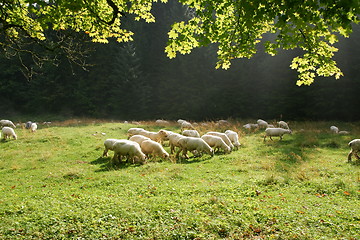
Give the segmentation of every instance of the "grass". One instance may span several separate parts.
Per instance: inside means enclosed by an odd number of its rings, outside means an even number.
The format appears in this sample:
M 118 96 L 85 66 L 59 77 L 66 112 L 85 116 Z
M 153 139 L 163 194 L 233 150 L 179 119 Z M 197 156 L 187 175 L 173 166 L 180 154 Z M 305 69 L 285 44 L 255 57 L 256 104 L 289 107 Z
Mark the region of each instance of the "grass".
M 0 164 L 1 193 L 0 206 L 0 239 L 286 239 L 360 239 L 359 185 L 360 181 L 359 160 L 347 164 L 348 141 L 359 137 L 360 129 L 356 123 L 341 123 L 342 128 L 351 131 L 350 135 L 333 135 L 327 130 L 331 124 L 326 122 L 292 122 L 293 134 L 284 136 L 283 141 L 263 141 L 263 130 L 252 133 L 243 132 L 240 122 L 226 128 L 239 131 L 242 148 L 227 155 L 220 154 L 211 158 L 207 155 L 175 163 L 158 159 L 152 160 L 144 165 L 121 164 L 117 165 L 112 164 L 109 157 L 101 157 L 105 138 L 126 138 L 126 130 L 135 125 L 119 123 L 66 121 L 54 123 L 49 127 L 41 126 L 36 133 L 17 128 L 18 140 L 0 141 Z M 163 127 L 147 122 L 140 126 L 155 132 Z M 206 127 L 198 127 L 202 134 L 208 130 L 224 130 L 211 123 Z M 180 132 L 176 124 L 164 128 Z

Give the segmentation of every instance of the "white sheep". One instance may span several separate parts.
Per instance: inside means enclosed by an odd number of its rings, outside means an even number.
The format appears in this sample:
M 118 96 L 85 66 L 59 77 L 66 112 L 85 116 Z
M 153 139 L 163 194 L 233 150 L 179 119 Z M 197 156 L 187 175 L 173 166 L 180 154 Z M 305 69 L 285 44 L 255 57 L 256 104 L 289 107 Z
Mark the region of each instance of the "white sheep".
M 183 137 L 178 140 L 178 144 L 180 145 L 180 148 L 176 155 L 177 159 L 179 157 L 179 153 L 182 152 L 183 156 L 187 158 L 188 158 L 187 153 L 187 151 L 196 151 L 200 154 L 204 152 L 212 156 L 214 155 L 214 151 L 213 150 L 204 140 L 200 138 L 188 137 Z
M 140 161 L 140 163 L 144 163 L 145 162 L 146 156 L 142 151 L 139 144 L 135 142 L 128 140 L 123 139 L 116 141 L 113 145 L 113 147 L 114 155 L 112 161 L 121 160 L 121 156 L 126 156 L 128 161 L 132 159 L 132 163 L 135 163 L 136 159 Z
M 129 130 L 128 128 L 127 135 L 128 133 L 128 138 L 132 137 L 131 136 L 140 134 L 146 131 L 147 130 L 145 130 L 142 128 L 130 128 Z
M 141 145 L 142 142 L 146 140 L 151 140 L 151 139 L 145 136 L 141 135 L 134 135 L 130 137 L 129 140 L 132 141 L 136 142 Z
M 231 151 L 230 147 L 224 142 L 222 138 L 218 136 L 204 134 L 201 138 L 202 139 L 211 147 L 216 151 L 217 151 L 220 149 L 221 149 L 226 153 L 230 153 Z
M 163 130 L 159 130 L 158 132 L 154 132 L 146 131 L 139 133 L 139 134 L 147 137 L 154 141 L 159 142 L 161 142 L 167 139 L 167 135 L 168 135 L 167 131 Z
M 257 124 L 252 123 L 248 123 L 242 126 L 244 127 L 244 128 L 248 130 L 250 130 L 258 128 L 260 126 Z
M 105 157 L 103 156 L 108 156 L 108 152 L 109 150 L 113 151 L 113 146 L 117 140 L 118 141 L 120 140 L 118 139 L 106 139 L 104 142 L 104 146 L 105 148 L 102 156 Z
M 330 129 L 331 132 L 337 134 L 339 132 L 339 128 L 335 126 L 331 126 Z
M 3 127 L 2 130 L 3 139 L 6 140 L 7 138 L 11 138 L 12 136 L 16 141 L 17 137 L 17 136 L 13 128 L 9 127 Z
M 228 137 L 234 146 L 235 149 L 238 149 L 240 146 L 241 145 L 239 141 L 238 133 L 234 131 L 230 130 L 226 130 L 225 133 Z
M 259 119 L 258 118 L 257 123 L 260 129 L 261 128 L 267 128 L 268 127 L 268 123 L 265 121 L 261 119 Z
M 190 137 L 196 137 L 200 138 L 200 135 L 198 131 L 196 130 L 184 130 L 183 132 L 182 130 L 182 135 Z
M 145 140 L 141 142 L 140 146 L 143 153 L 149 157 L 150 156 L 156 156 L 166 159 L 170 158 L 169 157 L 169 155 L 162 146 L 161 144 L 155 141 L 148 139 L 150 140 Z
M 355 140 L 350 141 L 348 145 L 351 147 L 351 150 L 348 155 L 348 162 L 351 162 L 351 158 L 353 154 L 359 161 L 360 158 L 357 153 L 359 152 L 360 148 L 360 139 L 353 139 Z
M 351 133 L 349 131 L 341 130 L 343 131 L 339 131 L 338 134 L 341 135 L 347 135 Z
M 234 146 L 231 141 L 227 135 L 228 134 L 217 132 L 207 132 L 206 134 L 208 135 L 212 135 L 221 137 L 223 140 L 230 148 L 232 151 L 234 148 Z
M 31 131 L 34 132 L 38 129 L 36 128 L 38 127 L 36 123 L 32 123 L 30 127 Z
M 7 127 L 16 128 L 16 127 L 12 121 L 8 120 L 0 120 L 0 126 L 2 127 L 6 126 Z
M 158 125 L 159 125 L 163 126 L 171 124 L 169 122 L 169 121 L 164 120 L 160 119 L 159 119 L 154 122 Z
M 267 128 L 265 131 L 264 142 L 267 136 L 269 136 L 271 140 L 273 140 L 272 137 L 277 136 L 281 137 L 280 138 L 280 140 L 282 140 L 282 136 L 285 134 L 290 134 L 293 132 L 289 129 L 277 128 Z
M 289 129 L 290 129 L 288 125 L 285 121 L 280 121 L 278 122 L 277 122 L 280 128 Z
M 177 133 L 172 132 L 171 131 L 168 135 L 170 149 L 170 153 L 173 154 L 175 150 L 175 147 L 180 147 L 179 143 L 178 142 L 181 138 L 186 137 L 182 135 Z
M 181 131 L 183 131 L 185 129 L 195 129 L 191 123 L 187 121 L 183 121 L 181 124 Z

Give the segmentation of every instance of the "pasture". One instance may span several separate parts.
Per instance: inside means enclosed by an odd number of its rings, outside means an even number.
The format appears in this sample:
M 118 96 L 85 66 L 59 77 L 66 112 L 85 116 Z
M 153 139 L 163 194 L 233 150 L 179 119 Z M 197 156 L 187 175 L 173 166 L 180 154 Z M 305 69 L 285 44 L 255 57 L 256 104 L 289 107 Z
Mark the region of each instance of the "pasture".
M 40 125 L 37 131 L 33 133 L 25 129 L 15 128 L 19 139 L 0 141 L 0 177 L 1 181 L 0 216 L 0 239 L 360 239 L 360 161 L 347 162 L 348 142 L 355 138 L 360 138 L 360 123 L 336 123 L 340 128 L 350 131 L 349 135 L 330 134 L 329 127 L 334 123 L 324 122 L 290 122 L 293 135 L 285 135 L 282 141 L 278 139 L 263 141 L 264 131 L 246 132 L 241 126 L 247 122 L 236 122 L 230 126 L 219 127 L 212 123 L 205 127 L 199 127 L 199 132 L 234 130 L 238 132 L 242 146 L 229 154 L 204 155 L 175 161 L 172 156 L 171 160 L 152 159 L 143 165 L 125 163 L 114 165 L 111 161 L 112 151 L 109 157 L 102 157 L 104 139 L 110 138 L 126 138 L 126 132 L 131 127 L 141 127 L 153 131 L 164 129 L 180 132 L 179 125 L 161 126 L 148 122 L 137 125 L 112 122 L 94 121 L 81 122 L 67 121 L 46 126 Z

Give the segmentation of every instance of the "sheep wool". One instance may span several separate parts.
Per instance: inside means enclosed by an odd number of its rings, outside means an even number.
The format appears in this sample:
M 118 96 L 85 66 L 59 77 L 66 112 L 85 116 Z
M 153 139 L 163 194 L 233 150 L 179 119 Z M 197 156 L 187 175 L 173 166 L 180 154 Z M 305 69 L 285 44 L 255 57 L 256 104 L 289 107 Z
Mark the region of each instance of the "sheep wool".
M 270 137 L 271 140 L 273 140 L 272 137 L 276 136 L 280 137 L 280 140 L 282 140 L 283 135 L 286 134 L 291 134 L 291 130 L 287 129 L 279 128 L 267 128 L 265 131 L 264 142 L 267 136 Z
M 5 140 L 5 139 L 13 137 L 16 141 L 17 137 L 17 136 L 13 128 L 9 127 L 3 127 L 2 130 L 3 139 Z
M 353 154 L 359 161 L 360 158 L 357 153 L 360 151 L 360 139 L 355 139 L 351 141 L 350 141 L 348 145 L 351 147 L 351 150 L 348 155 L 348 162 L 351 162 L 351 158 Z

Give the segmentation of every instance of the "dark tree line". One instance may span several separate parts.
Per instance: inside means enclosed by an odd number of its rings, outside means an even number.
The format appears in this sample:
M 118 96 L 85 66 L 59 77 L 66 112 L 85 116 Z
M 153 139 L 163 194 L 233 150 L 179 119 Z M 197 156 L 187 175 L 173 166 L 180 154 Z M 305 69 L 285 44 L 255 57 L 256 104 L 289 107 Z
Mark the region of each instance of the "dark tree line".
M 259 52 L 254 58 L 234 61 L 229 70 L 215 70 L 216 54 L 215 47 L 196 49 L 190 55 L 180 56 L 171 60 L 166 57 L 164 50 L 170 25 L 177 20 L 186 19 L 186 9 L 173 1 L 166 5 L 157 5 L 154 10 L 157 22 L 153 24 L 134 22 L 126 23 L 129 28 L 135 32 L 134 41 L 120 44 L 114 41 L 107 44 L 82 43 L 88 48 L 94 50 L 86 60 L 92 66 L 86 71 L 75 65 L 70 65 L 65 58 L 60 58 L 56 65 L 50 62 L 38 68 L 31 59 L 24 58 L 22 62 L 39 72 L 28 80 L 21 71 L 22 66 L 18 58 L 6 59 L 2 53 L 0 60 L 0 95 L 2 100 L 0 106 L 1 118 L 10 118 L 16 116 L 34 116 L 51 115 L 69 117 L 82 117 L 109 118 L 122 120 L 171 119 L 184 118 L 194 120 L 210 120 L 232 118 L 253 118 L 297 120 L 340 120 L 351 121 L 360 120 L 359 70 L 360 66 L 360 26 L 354 26 L 354 32 L 349 39 L 343 39 L 337 46 L 340 50 L 337 54 L 337 61 L 345 76 L 338 80 L 331 78 L 319 79 L 309 87 L 296 87 L 297 73 L 289 68 L 291 59 L 295 56 L 294 52 L 283 52 L 275 57 Z

